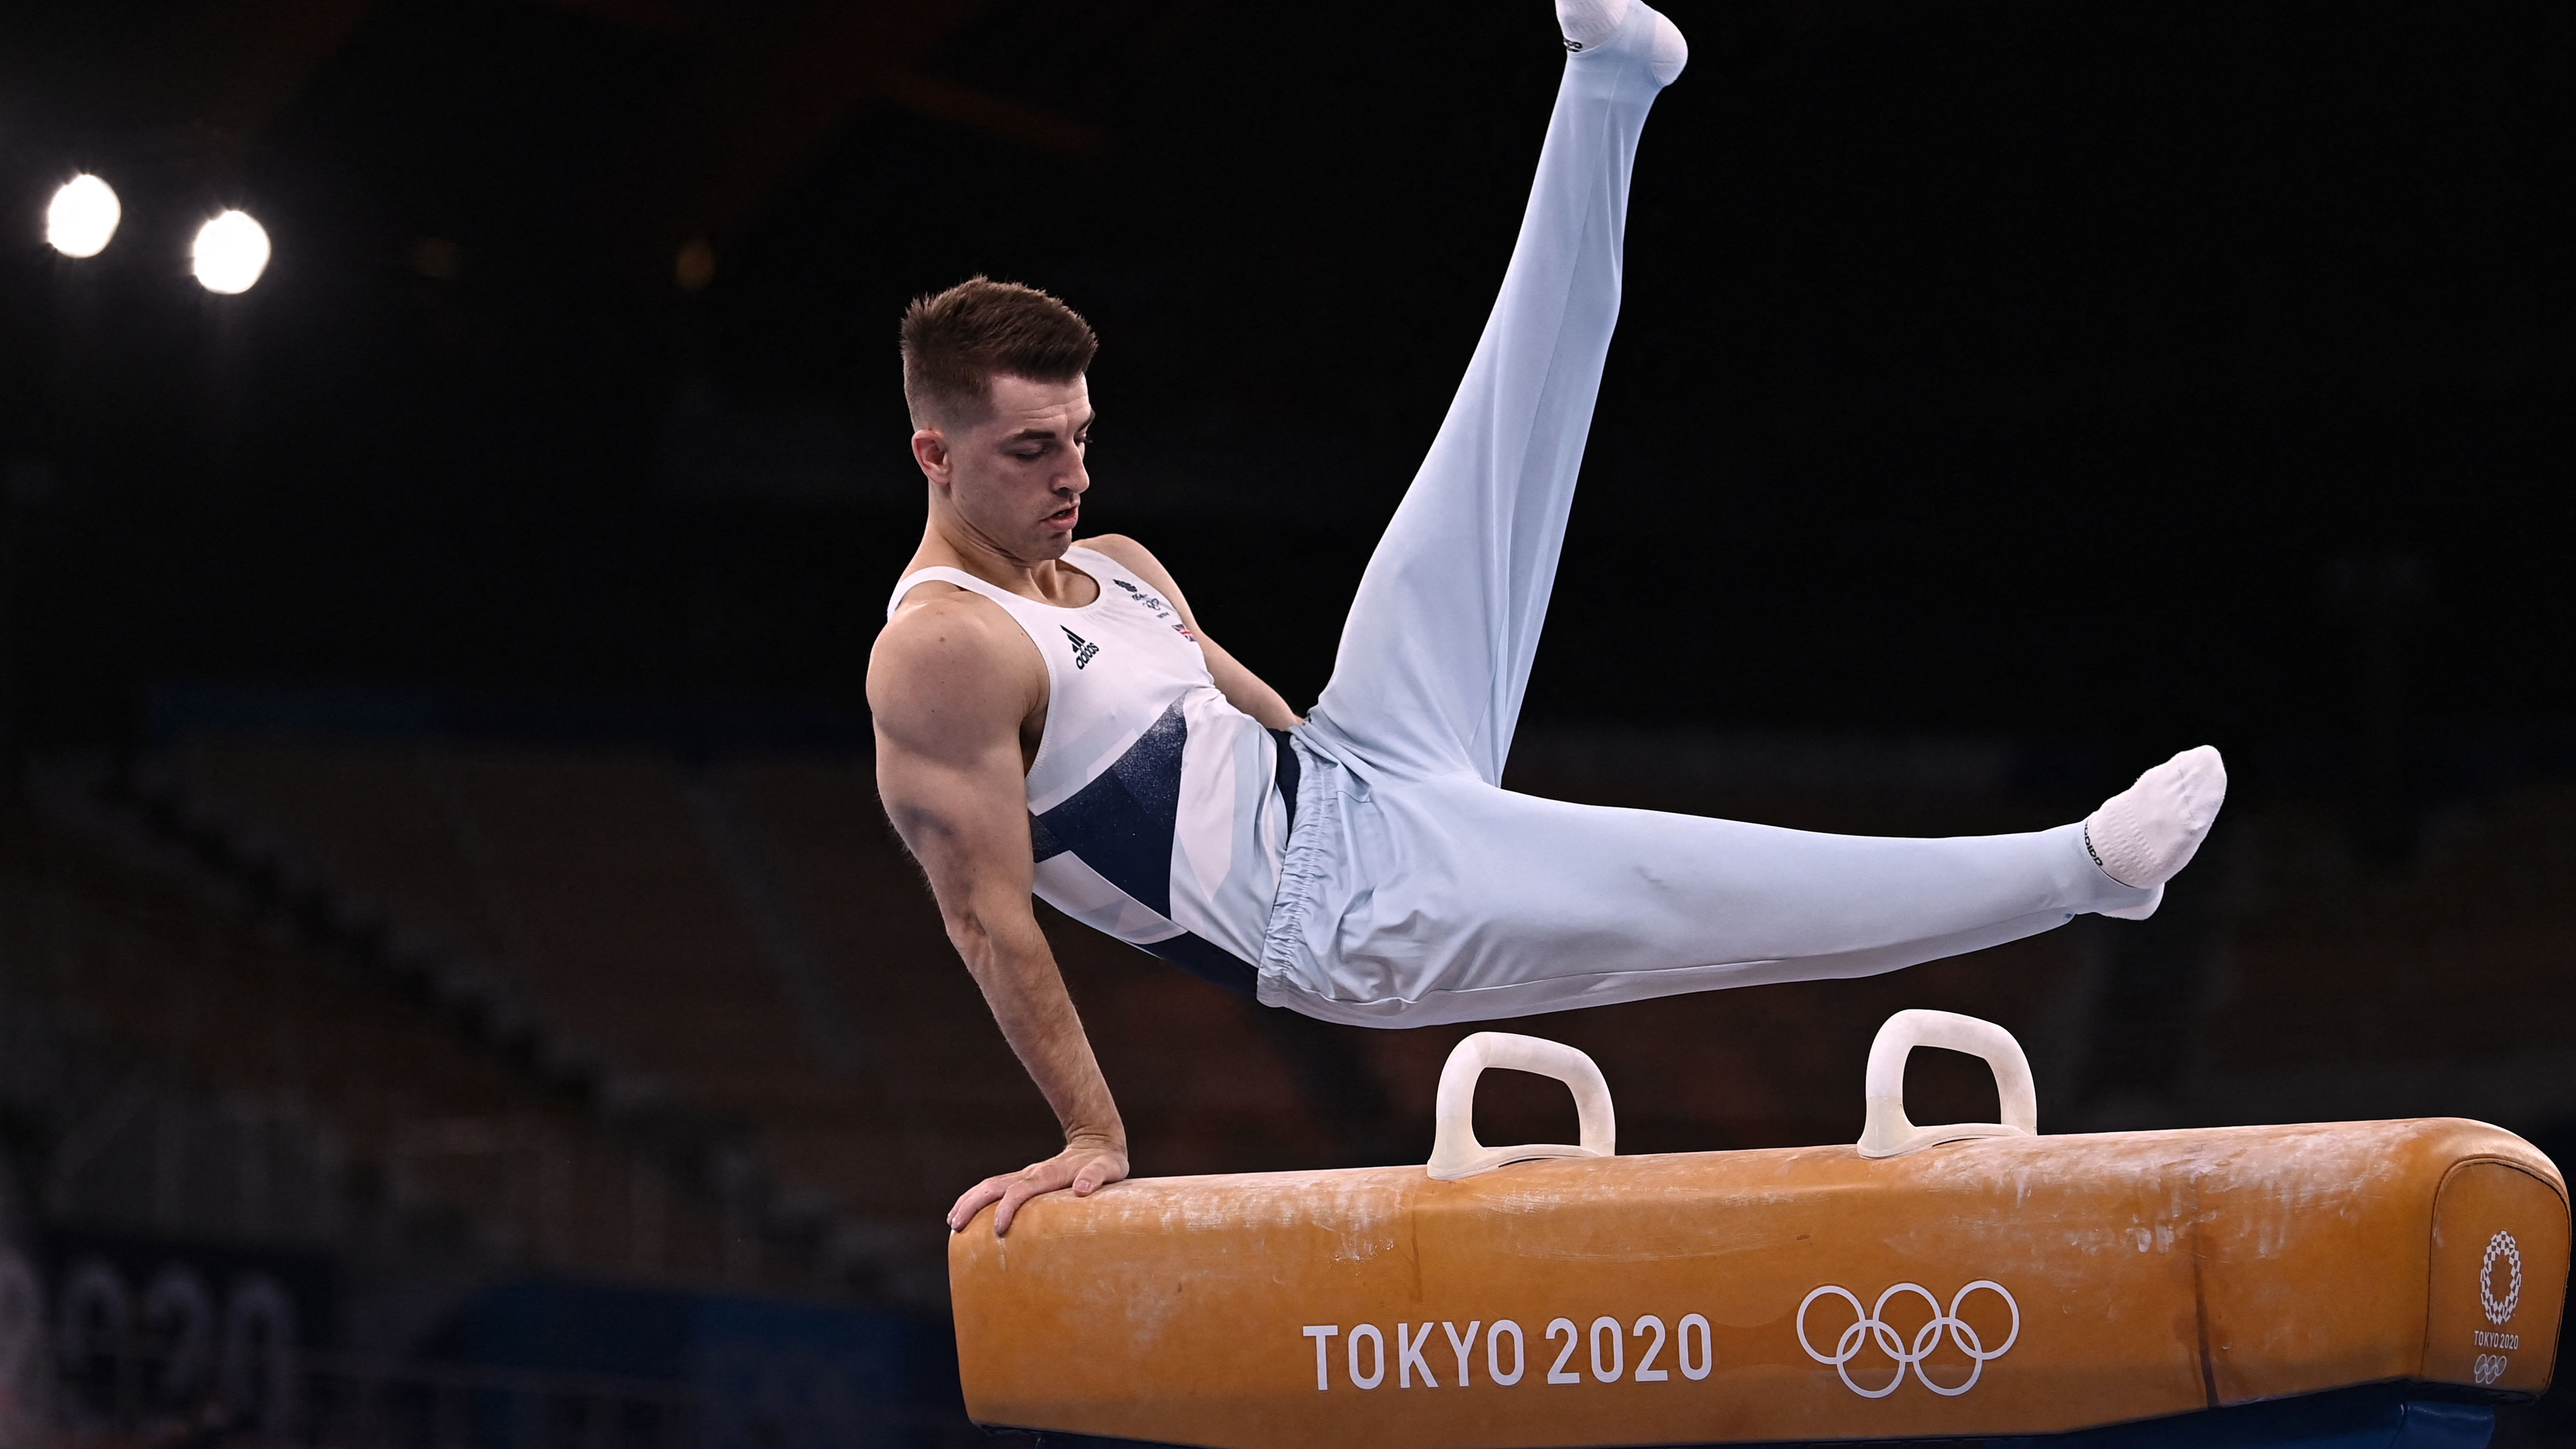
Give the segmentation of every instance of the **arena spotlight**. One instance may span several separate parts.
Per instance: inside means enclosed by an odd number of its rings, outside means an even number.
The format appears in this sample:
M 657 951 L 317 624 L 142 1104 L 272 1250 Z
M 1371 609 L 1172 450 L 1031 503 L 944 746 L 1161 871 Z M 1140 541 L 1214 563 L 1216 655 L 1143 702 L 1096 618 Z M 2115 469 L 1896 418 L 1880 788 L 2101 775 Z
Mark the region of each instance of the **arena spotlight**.
M 121 220 L 121 204 L 114 190 L 98 176 L 82 172 L 63 185 L 55 194 L 46 212 L 46 239 L 63 256 L 86 259 L 98 255 L 109 244 Z
M 258 281 L 271 257 L 271 242 L 264 228 L 253 218 L 240 210 L 226 210 L 204 224 L 197 234 L 193 249 L 193 269 L 196 279 L 210 292 L 228 295 L 246 292 Z

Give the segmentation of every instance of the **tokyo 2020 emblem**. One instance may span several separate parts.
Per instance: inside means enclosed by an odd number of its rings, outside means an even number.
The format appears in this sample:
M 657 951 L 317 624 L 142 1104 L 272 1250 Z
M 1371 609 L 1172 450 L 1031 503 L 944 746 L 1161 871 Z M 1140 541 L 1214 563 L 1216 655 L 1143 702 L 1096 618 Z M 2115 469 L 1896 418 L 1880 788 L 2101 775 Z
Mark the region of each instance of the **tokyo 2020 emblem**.
M 2523 1285 L 2522 1258 L 2516 1241 L 2509 1231 L 2498 1231 L 2487 1244 L 2480 1272 L 2480 1296 L 2482 1309 L 2490 1323 L 2501 1326 L 2510 1320 L 2518 1307 Z M 2496 1290 L 2500 1262 L 2505 1270 L 2504 1290 L 2500 1297 Z

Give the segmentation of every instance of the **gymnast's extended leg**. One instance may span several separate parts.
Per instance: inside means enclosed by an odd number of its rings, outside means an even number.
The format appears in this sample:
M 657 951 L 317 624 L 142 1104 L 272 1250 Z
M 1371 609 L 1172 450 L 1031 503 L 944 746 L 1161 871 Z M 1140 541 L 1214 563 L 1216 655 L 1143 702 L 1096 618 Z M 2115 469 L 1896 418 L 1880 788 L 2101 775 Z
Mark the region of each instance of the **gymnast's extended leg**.
M 2025 834 L 1924 839 L 1821 834 L 1680 814 L 1570 804 L 1503 790 L 1461 774 L 1378 786 L 1365 798 L 1334 801 L 1343 854 L 1293 932 L 1273 931 L 1262 999 L 1329 1019 L 1389 1027 L 1476 1020 L 1770 982 L 1875 974 L 2036 934 L 2084 913 L 2144 914 L 2196 849 L 2223 800 L 2225 779 L 2215 752 L 2202 747 L 2154 769 L 2083 822 Z

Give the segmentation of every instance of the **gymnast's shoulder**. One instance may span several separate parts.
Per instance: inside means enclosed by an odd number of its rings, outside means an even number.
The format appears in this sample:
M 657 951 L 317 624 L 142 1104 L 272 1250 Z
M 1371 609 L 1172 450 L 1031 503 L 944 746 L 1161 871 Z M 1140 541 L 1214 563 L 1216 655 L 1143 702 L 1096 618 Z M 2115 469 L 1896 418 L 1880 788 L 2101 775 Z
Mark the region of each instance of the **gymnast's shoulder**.
M 999 606 L 970 590 L 930 582 L 908 594 L 876 638 L 870 654 L 868 690 L 872 706 L 881 710 L 914 689 L 928 689 L 953 698 L 958 687 L 972 680 L 1014 679 L 1032 672 L 1043 678 L 1043 664 L 1024 634 Z
M 1166 590 L 1173 588 L 1172 576 L 1148 548 L 1139 542 L 1123 534 L 1107 533 L 1080 540 L 1078 546 L 1093 550 L 1144 575 L 1149 583 Z

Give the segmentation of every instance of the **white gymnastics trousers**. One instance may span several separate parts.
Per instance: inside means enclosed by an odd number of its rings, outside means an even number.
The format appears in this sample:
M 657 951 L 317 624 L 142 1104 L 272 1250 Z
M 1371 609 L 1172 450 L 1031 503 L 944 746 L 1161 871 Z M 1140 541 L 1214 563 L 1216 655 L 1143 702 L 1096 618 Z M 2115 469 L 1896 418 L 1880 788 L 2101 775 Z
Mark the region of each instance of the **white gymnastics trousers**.
M 2076 824 L 2031 834 L 1935 839 L 1874 838 L 1810 833 L 1693 816 L 1566 804 L 1498 787 L 1540 634 L 1620 295 L 1622 237 L 1634 147 L 1659 87 L 1646 66 L 1654 15 L 1639 3 L 1613 40 L 1568 57 L 1522 228 L 1497 301 L 1446 420 L 1367 568 L 1341 638 L 1335 671 L 1308 724 L 1293 733 L 1301 765 L 1297 807 L 1259 965 L 1261 1000 L 1332 1021 L 1388 1027 L 1474 1021 L 1758 983 L 1873 974 L 2033 935 L 2086 912 L 2143 906 L 2151 893 L 2117 883 L 2092 862 Z

